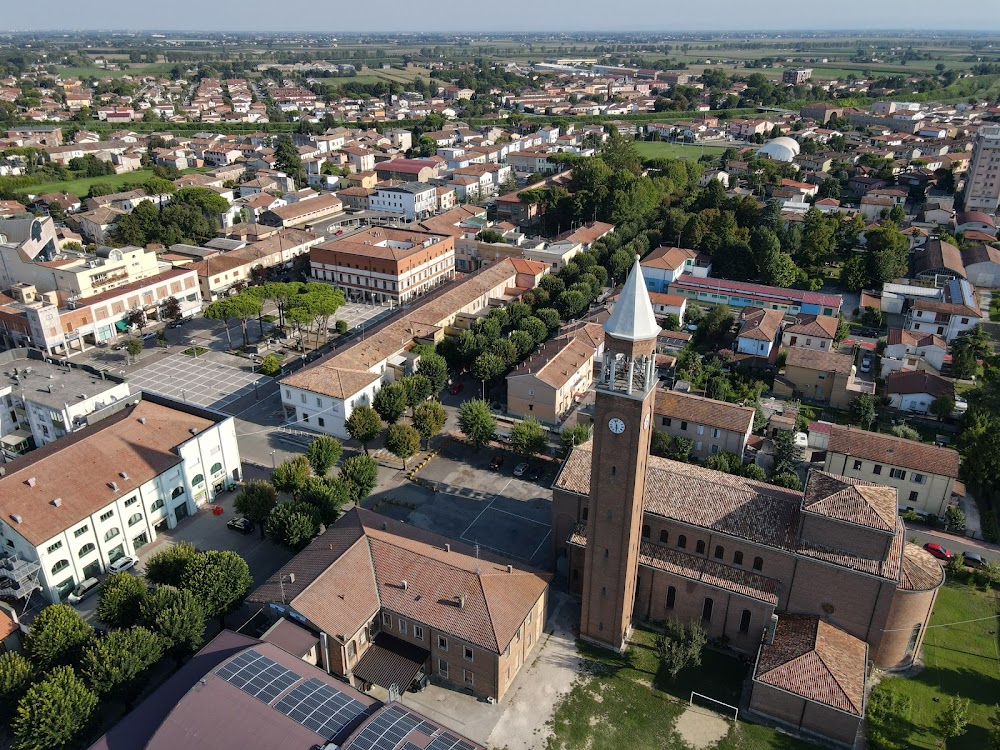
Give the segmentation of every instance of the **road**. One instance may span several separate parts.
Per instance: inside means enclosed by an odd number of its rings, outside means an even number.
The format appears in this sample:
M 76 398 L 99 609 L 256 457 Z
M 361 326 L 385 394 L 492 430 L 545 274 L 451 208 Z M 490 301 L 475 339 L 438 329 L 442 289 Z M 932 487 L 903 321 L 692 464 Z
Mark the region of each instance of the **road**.
M 928 530 L 923 527 L 915 526 L 908 526 L 906 530 L 906 539 L 910 541 L 916 540 L 921 546 L 929 542 L 936 542 L 952 552 L 962 552 L 973 551 L 982 555 L 985 559 L 1000 563 L 1000 547 L 987 543 L 946 533 Z

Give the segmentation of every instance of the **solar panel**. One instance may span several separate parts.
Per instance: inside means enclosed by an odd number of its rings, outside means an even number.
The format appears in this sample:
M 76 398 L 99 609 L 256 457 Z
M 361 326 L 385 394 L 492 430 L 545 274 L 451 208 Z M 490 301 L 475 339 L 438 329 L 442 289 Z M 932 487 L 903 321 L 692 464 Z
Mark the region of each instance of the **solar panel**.
M 414 729 L 425 723 L 411 714 L 396 707 L 390 707 L 380 712 L 365 728 L 351 744 L 351 750 L 392 750 Z
M 262 655 L 254 649 L 248 649 L 234 657 L 217 670 L 217 675 L 242 691 L 265 703 L 269 704 L 301 678 L 297 673 Z
M 332 738 L 358 717 L 366 712 L 366 706 L 326 683 L 312 677 L 297 686 L 273 707 L 277 710 L 315 733 L 328 738 Z
M 437 731 L 438 727 L 435 725 L 428 722 L 423 722 L 415 728 L 425 735 L 429 737 L 433 735 Z
M 445 732 L 437 737 L 435 737 L 427 747 L 427 750 L 476 750 L 473 745 L 449 733 Z

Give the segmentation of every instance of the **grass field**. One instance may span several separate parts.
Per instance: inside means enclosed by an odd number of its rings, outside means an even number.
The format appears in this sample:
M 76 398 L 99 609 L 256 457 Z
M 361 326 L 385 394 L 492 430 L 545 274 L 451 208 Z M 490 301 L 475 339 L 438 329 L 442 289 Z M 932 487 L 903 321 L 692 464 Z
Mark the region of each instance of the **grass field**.
M 643 159 L 668 158 L 697 159 L 703 155 L 718 156 L 724 152 L 725 147 L 690 144 L 673 143 L 658 141 L 639 141 L 634 144 Z
M 924 669 L 912 678 L 890 678 L 892 689 L 910 697 L 912 705 L 910 719 L 913 729 L 909 743 L 913 748 L 940 748 L 940 741 L 933 723 L 953 695 L 970 699 L 970 723 L 966 734 L 948 744 L 949 750 L 981 750 L 991 746 L 988 737 L 989 718 L 1000 699 L 1000 657 L 998 653 L 997 616 L 1000 612 L 1000 601 L 994 592 L 985 593 L 964 585 L 948 585 L 940 590 L 923 647 Z M 950 623 L 955 623 L 978 618 L 993 618 L 945 627 L 934 627 Z
M 96 183 L 105 183 L 116 189 L 127 184 L 136 184 L 145 182 L 154 175 L 152 170 L 139 170 L 133 172 L 89 178 L 81 178 L 58 182 L 45 183 L 38 185 L 32 185 L 18 189 L 19 193 L 36 195 L 46 193 L 59 193 L 66 192 L 82 198 L 86 195 L 92 185 Z M 207 171 L 205 168 L 184 170 L 184 174 Z
M 684 746 L 672 727 L 684 711 L 691 691 L 695 690 L 727 703 L 738 704 L 741 685 L 746 669 L 737 659 L 705 650 L 701 667 L 683 670 L 674 681 L 661 672 L 653 647 L 654 634 L 646 630 L 635 630 L 632 646 L 623 658 L 580 644 L 580 650 L 587 663 L 588 675 L 580 679 L 558 705 L 551 722 L 553 733 L 546 750 L 573 750 L 585 748 L 589 750 L 659 750 L 663 748 Z M 769 749 L 796 750 L 811 746 L 763 726 L 740 722 L 731 727 L 728 735 L 715 746 L 718 750 L 762 750 Z

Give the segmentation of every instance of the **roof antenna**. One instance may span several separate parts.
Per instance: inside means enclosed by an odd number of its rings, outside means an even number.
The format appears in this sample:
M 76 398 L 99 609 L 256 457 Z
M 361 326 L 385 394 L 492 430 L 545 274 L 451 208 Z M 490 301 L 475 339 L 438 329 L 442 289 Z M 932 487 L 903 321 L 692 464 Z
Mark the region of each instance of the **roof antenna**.
M 475 544 L 475 553 L 476 559 L 479 559 L 480 555 L 480 547 L 478 541 Z

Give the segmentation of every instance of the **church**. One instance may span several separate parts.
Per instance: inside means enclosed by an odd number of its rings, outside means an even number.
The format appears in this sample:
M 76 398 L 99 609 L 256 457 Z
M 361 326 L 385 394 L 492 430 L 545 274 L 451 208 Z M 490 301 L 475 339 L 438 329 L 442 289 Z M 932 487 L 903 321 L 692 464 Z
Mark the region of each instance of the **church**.
M 710 639 L 719 639 L 754 662 L 750 711 L 806 734 L 851 747 L 862 728 L 871 666 L 892 671 L 910 666 L 919 652 L 944 571 L 922 548 L 906 541 L 895 489 L 812 469 L 802 492 L 649 455 L 657 381 L 655 355 L 658 327 L 637 259 L 605 328 L 605 351 L 597 387 L 593 439 L 571 451 L 553 486 L 554 565 L 582 600 L 580 638 L 618 652 L 626 647 L 633 623 L 663 621 L 669 618 L 700 621 Z

